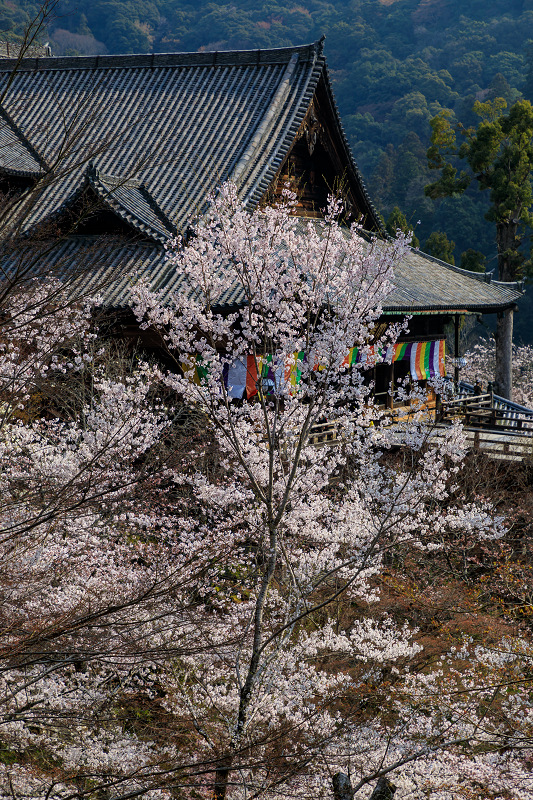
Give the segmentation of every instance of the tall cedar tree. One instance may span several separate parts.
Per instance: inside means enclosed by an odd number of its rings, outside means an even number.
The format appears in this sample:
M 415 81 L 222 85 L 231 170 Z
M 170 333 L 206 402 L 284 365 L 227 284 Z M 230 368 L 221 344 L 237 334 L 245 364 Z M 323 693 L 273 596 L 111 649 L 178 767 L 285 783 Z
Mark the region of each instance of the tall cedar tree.
M 504 114 L 507 104 L 503 98 L 497 98 L 492 101 L 474 103 L 474 112 L 481 118 L 477 126 L 465 128 L 461 123 L 452 124 L 450 111 L 443 111 L 431 121 L 432 128 L 431 145 L 428 151 L 429 168 L 440 170 L 440 179 L 425 187 L 425 194 L 434 199 L 463 194 L 475 180 L 481 190 L 490 190 L 490 207 L 485 217 L 496 225 L 496 237 L 499 279 L 505 281 L 519 280 L 532 265 L 520 248 L 529 235 L 533 224 L 532 204 L 533 134 L 533 109 L 529 101 L 518 101 Z M 455 165 L 457 157 L 467 163 L 468 168 L 459 172 Z M 462 138 L 461 144 L 457 140 L 457 133 Z

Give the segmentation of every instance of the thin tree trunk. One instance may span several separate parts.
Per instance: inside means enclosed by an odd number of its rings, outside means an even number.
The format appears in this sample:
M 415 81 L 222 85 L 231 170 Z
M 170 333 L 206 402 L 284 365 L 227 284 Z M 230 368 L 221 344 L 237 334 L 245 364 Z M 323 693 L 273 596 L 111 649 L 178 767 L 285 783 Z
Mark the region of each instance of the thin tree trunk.
M 340 772 L 335 774 L 332 780 L 333 784 L 333 791 L 335 800 L 352 800 L 354 792 L 350 780 L 348 776 Z
M 269 524 L 269 539 L 270 551 L 266 570 L 263 576 L 254 612 L 254 632 L 251 658 L 245 682 L 241 689 L 239 709 L 235 733 L 233 739 L 233 752 L 239 748 L 243 738 L 248 711 L 254 683 L 260 664 L 263 635 L 263 612 L 268 592 L 274 572 L 277 559 L 278 531 L 275 525 Z M 229 778 L 233 761 L 233 754 L 229 754 L 216 770 L 213 796 L 215 800 L 225 800 Z
M 343 773 L 340 772 L 335 774 L 332 780 L 333 786 L 333 791 L 335 800 L 352 800 L 354 793 L 349 777 Z M 383 776 L 378 779 L 378 781 L 369 800 L 392 800 L 397 787 L 387 778 Z
M 378 781 L 370 798 L 370 800 L 392 800 L 397 787 L 386 777 L 382 776 Z
M 224 800 L 227 789 L 229 775 L 233 759 L 233 756 L 228 756 L 222 760 L 220 765 L 217 769 L 215 774 L 214 793 L 214 800 Z
M 518 225 L 511 222 L 501 222 L 497 224 L 497 237 L 496 235 L 498 258 L 498 277 L 500 281 L 507 282 L 515 281 L 519 279 L 519 270 L 523 260 L 518 250 L 520 245 L 520 241 L 517 236 Z

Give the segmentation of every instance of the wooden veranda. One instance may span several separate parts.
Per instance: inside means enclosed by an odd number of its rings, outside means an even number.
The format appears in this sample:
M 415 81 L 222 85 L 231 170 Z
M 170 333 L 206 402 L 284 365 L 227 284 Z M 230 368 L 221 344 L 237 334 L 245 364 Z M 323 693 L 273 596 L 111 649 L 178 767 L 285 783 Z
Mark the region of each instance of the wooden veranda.
M 467 441 L 471 448 L 483 452 L 492 459 L 521 461 L 527 459 L 533 459 L 533 409 L 529 409 L 492 393 L 474 394 L 474 387 L 467 383 L 460 382 L 453 397 L 447 400 L 438 402 L 435 408 L 428 406 L 428 421 L 435 426 L 430 436 L 437 440 L 451 423 L 458 421 L 463 424 Z M 342 442 L 336 421 L 326 421 L 312 427 L 309 438 L 310 442 L 316 445 L 333 445 Z

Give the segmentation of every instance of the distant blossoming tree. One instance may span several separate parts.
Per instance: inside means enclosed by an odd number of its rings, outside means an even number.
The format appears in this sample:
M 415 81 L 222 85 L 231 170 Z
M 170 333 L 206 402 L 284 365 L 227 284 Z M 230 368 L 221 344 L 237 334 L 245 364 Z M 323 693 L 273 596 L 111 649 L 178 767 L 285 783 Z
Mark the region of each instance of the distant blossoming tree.
M 529 345 L 514 345 L 512 361 L 513 381 L 513 398 L 516 402 L 529 408 L 533 408 L 533 347 Z M 495 341 L 477 343 L 466 355 L 466 365 L 462 373 L 464 379 L 472 383 L 480 382 L 485 389 L 489 383 L 494 381 L 495 359 Z

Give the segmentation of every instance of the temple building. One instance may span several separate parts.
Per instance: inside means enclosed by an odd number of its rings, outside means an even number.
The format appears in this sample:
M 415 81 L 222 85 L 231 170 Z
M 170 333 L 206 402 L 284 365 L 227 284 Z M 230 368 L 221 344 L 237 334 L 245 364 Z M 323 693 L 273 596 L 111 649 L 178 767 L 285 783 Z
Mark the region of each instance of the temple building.
M 341 190 L 349 219 L 361 219 L 369 233 L 385 236 L 381 223 L 347 143 L 334 99 L 321 41 L 307 46 L 253 51 L 182 53 L 122 56 L 25 58 L 15 67 L 15 59 L 0 58 L 0 189 L 10 209 L 2 217 L 26 241 L 40 240 L 39 270 L 75 279 L 80 292 L 98 291 L 106 306 L 123 314 L 125 329 L 129 325 L 127 312 L 133 275 L 141 275 L 165 295 L 186 290 L 184 278 L 165 260 L 165 244 L 179 231 L 185 233 L 190 219 L 205 209 L 208 194 L 230 178 L 250 209 L 274 199 L 286 180 L 298 190 L 298 213 L 305 217 L 320 217 L 331 186 Z M 498 346 L 500 394 L 510 393 L 512 314 L 522 286 L 495 282 L 489 274 L 470 273 L 412 249 L 395 271 L 395 286 L 383 308 L 383 324 L 411 314 L 409 333 L 403 337 L 393 363 L 376 366 L 376 393 L 386 395 L 390 380 L 410 374 L 421 381 L 443 365 L 435 355 L 445 337 L 445 327 L 463 315 L 497 313 L 507 333 Z M 11 273 L 36 270 L 27 266 L 28 249 L 9 251 Z M 230 286 L 219 304 L 230 309 L 239 299 Z

